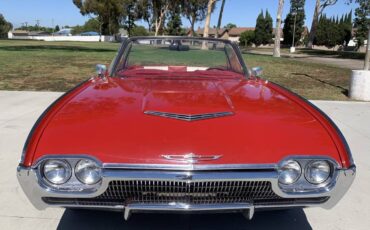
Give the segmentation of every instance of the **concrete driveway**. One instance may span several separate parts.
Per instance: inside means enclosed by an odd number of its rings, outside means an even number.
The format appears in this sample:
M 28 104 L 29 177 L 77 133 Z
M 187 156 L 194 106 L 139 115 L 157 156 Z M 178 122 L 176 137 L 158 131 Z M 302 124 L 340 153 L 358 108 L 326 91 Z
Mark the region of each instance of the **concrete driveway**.
M 326 55 L 314 55 L 298 53 L 292 54 L 288 53 L 282 53 L 281 56 L 285 58 L 293 58 L 293 59 L 298 61 L 315 63 L 320 64 L 324 64 L 337 67 L 350 69 L 352 70 L 363 69 L 364 64 L 364 60 L 352 59 L 347 59 L 343 58 L 335 57 L 335 55 L 330 56 Z M 252 50 L 247 52 L 247 53 L 263 55 L 272 56 L 272 51 L 264 51 L 263 49 L 257 50 Z
M 357 177 L 351 189 L 338 205 L 331 210 L 317 208 L 283 211 L 257 212 L 253 220 L 248 221 L 240 214 L 194 215 L 134 214 L 128 222 L 123 222 L 123 215 L 119 213 L 88 211 L 75 211 L 60 209 L 51 209 L 40 211 L 33 208 L 23 193 L 16 179 L 16 168 L 26 136 L 37 118 L 48 105 L 62 94 L 61 93 L 41 92 L 16 92 L 0 91 L 0 222 L 0 229 L 135 229 L 260 229 L 347 229 L 369 229 L 370 221 L 370 103 L 352 102 L 336 102 L 314 101 L 317 105 L 331 116 L 342 130 L 348 140 L 358 167 Z

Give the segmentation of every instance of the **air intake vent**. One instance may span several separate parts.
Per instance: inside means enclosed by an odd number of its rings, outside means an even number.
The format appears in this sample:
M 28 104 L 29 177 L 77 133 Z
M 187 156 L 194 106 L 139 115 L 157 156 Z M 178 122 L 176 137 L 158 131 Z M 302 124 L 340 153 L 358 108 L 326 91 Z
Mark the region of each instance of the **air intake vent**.
M 234 114 L 233 112 L 219 112 L 215 113 L 199 114 L 192 115 L 182 114 L 171 113 L 152 111 L 145 111 L 144 113 L 148 115 L 158 116 L 163 117 L 181 120 L 186 121 L 196 121 L 200 120 L 209 119 L 227 116 L 230 116 Z

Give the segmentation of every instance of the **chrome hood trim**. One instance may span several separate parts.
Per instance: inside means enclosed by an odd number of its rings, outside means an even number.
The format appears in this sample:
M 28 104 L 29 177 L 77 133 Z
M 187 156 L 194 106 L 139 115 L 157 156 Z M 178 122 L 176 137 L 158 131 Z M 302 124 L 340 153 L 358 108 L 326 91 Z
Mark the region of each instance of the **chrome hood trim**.
M 209 119 L 222 117 L 234 115 L 234 113 L 232 112 L 218 112 L 214 113 L 196 114 L 193 115 L 189 114 L 183 114 L 171 113 L 155 111 L 145 111 L 144 114 L 162 117 L 176 119 L 186 121 L 195 121 Z

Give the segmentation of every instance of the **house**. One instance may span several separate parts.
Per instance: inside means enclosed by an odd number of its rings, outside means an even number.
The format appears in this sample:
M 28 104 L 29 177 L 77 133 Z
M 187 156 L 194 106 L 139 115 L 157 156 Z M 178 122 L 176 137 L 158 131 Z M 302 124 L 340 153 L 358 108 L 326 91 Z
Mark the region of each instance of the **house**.
M 242 33 L 246 31 L 254 31 L 255 28 L 251 27 L 236 27 L 234 28 L 229 29 L 225 28 L 221 28 L 218 32 L 218 38 L 227 39 L 234 42 L 238 42 L 241 34 Z M 216 37 L 216 33 L 217 29 L 215 28 L 210 28 L 209 31 L 209 37 Z M 203 33 L 204 29 L 202 28 L 198 28 L 196 32 L 198 36 L 203 36 L 204 32 Z
M 12 36 L 28 36 L 29 31 L 23 30 L 13 30 L 15 31 L 11 31 Z
M 9 31 L 8 36 L 9 39 L 16 37 L 19 38 L 25 38 L 31 36 L 38 36 L 36 37 L 43 36 L 50 36 L 50 33 L 45 31 L 36 31 L 18 30 L 12 30 L 14 31 Z
M 227 39 L 234 42 L 239 42 L 239 39 L 242 33 L 248 31 L 254 31 L 255 29 L 255 27 L 234 27 L 236 28 L 231 28 L 229 29 L 223 28 L 219 30 L 219 34 L 218 38 Z M 209 37 L 216 37 L 216 29 L 214 28 L 210 28 L 209 31 Z M 198 28 L 196 32 L 198 36 L 203 36 L 203 28 Z M 283 37 L 282 28 L 281 31 L 281 39 L 283 42 Z M 275 35 L 275 29 L 273 29 L 273 35 Z
M 43 31 L 30 31 L 29 33 L 28 31 L 28 36 L 49 36 L 50 34 L 49 32 Z

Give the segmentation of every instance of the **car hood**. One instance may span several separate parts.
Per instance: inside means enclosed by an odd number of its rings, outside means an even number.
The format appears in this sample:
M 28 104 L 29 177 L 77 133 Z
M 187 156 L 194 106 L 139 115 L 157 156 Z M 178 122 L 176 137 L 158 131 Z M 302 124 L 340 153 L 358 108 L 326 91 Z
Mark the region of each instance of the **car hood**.
M 167 159 L 162 155 L 182 155 L 191 154 L 207 156 L 221 156 L 214 160 L 201 161 L 195 164 L 245 164 L 276 163 L 290 155 L 325 155 L 339 161 L 336 147 L 326 129 L 309 112 L 293 101 L 273 90 L 260 81 L 227 79 L 220 80 L 210 79 L 176 79 L 144 78 L 121 79 L 117 78 L 108 81 L 92 80 L 87 88 L 65 103 L 48 123 L 37 146 L 34 160 L 46 154 L 85 154 L 93 156 L 105 163 L 166 164 L 188 164 L 185 162 Z M 147 111 L 185 115 L 197 115 L 227 112 L 228 116 L 201 120 L 187 121 L 168 117 L 146 114 Z

